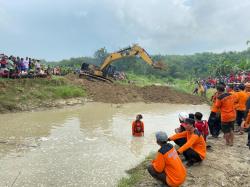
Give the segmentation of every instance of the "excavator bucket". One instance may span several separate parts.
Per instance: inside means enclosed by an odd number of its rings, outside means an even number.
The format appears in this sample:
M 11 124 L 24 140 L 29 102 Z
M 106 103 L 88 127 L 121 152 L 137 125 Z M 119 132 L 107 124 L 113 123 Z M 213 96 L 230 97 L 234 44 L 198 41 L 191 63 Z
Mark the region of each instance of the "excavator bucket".
M 164 70 L 165 68 L 164 62 L 163 64 L 161 61 L 157 61 L 159 62 L 154 62 L 153 66 L 155 69 L 159 69 Z

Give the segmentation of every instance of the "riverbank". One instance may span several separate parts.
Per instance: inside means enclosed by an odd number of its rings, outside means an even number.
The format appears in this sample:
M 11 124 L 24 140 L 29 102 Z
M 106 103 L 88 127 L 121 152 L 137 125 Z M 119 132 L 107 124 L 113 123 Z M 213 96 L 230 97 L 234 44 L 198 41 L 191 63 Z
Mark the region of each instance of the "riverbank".
M 58 107 L 77 104 L 82 104 L 87 101 L 119 104 L 126 103 L 142 102 L 149 103 L 167 103 L 190 104 L 200 104 L 206 101 L 205 99 L 180 91 L 170 87 L 164 86 L 149 85 L 145 86 L 139 86 L 135 84 L 123 84 L 119 82 L 112 83 L 106 83 L 99 81 L 80 79 L 75 75 L 70 75 L 63 77 L 53 77 L 49 79 L 45 78 L 43 79 L 18 79 L 14 80 L 4 79 L 0 79 L 0 113 L 16 112 L 21 111 L 26 111 L 44 109 L 52 107 Z
M 206 186 L 212 186 L 217 187 L 221 186 L 232 187 L 238 186 L 245 187 L 249 187 L 250 171 L 250 151 L 246 145 L 247 134 L 240 136 L 235 135 L 235 143 L 233 147 L 228 147 L 224 145 L 224 141 L 222 137 L 215 139 L 208 139 L 208 145 L 212 145 L 212 148 L 208 150 L 206 160 L 204 160 L 202 164 L 198 165 L 188 168 L 187 173 L 188 171 L 186 182 L 181 186 L 186 187 L 191 186 L 195 187 Z M 136 167 L 126 172 L 129 174 L 129 178 L 124 178 L 120 180 L 119 187 L 134 187 L 159 186 L 160 184 L 149 175 L 146 169 L 147 165 L 150 163 L 154 156 L 153 154 L 147 158 L 140 164 Z
M 14 112 L 21 111 L 37 110 L 42 108 L 55 107 L 69 105 L 80 104 L 84 102 L 84 97 L 86 97 L 86 92 L 84 88 L 78 85 L 75 85 L 71 83 L 66 79 L 62 77 L 52 77 L 52 78 L 22 79 L 14 79 L 16 80 L 8 79 L 0 79 L 0 113 Z

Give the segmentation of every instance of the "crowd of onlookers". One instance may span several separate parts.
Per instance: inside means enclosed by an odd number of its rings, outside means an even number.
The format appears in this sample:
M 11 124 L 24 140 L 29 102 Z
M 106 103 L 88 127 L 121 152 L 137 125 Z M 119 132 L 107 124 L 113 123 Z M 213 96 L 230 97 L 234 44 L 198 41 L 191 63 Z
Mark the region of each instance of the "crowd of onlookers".
M 58 66 L 52 68 L 49 66 L 47 66 L 39 61 L 41 60 L 30 58 L 28 57 L 24 58 L 17 56 L 17 57 L 10 55 L 12 56 L 3 55 L 5 54 L 0 54 L 0 77 L 7 78 L 15 78 L 30 77 L 34 77 L 36 76 L 41 77 L 45 77 L 52 74 L 57 75 L 61 75 L 61 68 Z
M 27 57 L 25 58 L 17 56 L 17 57 L 10 55 L 12 56 L 3 55 L 5 54 L 0 54 L 0 77 L 4 77 L 23 76 L 27 75 L 30 73 L 35 74 L 39 74 L 41 75 L 46 74 L 46 68 L 42 63 L 41 65 L 40 60 L 34 59 Z
M 224 82 L 226 84 L 239 83 L 237 84 L 243 83 L 250 82 L 250 71 L 240 71 L 236 73 L 230 73 L 230 74 L 226 76 L 210 77 L 206 78 L 208 79 L 202 79 L 199 81 L 202 85 L 208 89 L 211 88 L 215 88 L 216 84 L 220 82 Z

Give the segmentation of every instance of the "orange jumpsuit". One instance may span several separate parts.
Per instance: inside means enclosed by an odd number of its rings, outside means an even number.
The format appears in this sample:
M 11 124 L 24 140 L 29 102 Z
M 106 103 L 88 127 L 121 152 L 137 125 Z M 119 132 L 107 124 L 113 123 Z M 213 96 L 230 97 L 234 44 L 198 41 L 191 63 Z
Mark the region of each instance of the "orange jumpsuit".
M 205 141 L 203 137 L 198 131 L 197 128 L 194 132 L 186 131 L 179 133 L 176 134 L 170 137 L 169 139 L 174 141 L 180 138 L 184 138 L 184 136 L 187 140 L 187 142 L 177 150 L 181 154 L 185 151 L 190 148 L 194 150 L 195 152 L 199 154 L 199 155 L 202 160 L 205 159 L 206 155 L 206 145 Z
M 133 121 L 132 126 L 132 135 L 135 136 L 139 137 L 144 135 L 144 123 L 141 121 Z
M 169 186 L 174 187 L 180 186 L 183 182 L 184 183 L 186 176 L 186 170 L 182 162 L 172 144 L 166 143 L 168 144 L 164 144 L 158 152 L 156 158 L 152 162 L 153 167 L 158 173 L 165 172 L 166 176 L 166 181 Z

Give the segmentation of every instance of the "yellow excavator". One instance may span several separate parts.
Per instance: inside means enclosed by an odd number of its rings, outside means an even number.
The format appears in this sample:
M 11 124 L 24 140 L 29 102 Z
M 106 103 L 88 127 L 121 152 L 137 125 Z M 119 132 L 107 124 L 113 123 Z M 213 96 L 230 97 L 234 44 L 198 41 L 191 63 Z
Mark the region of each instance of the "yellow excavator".
M 79 77 L 88 77 L 93 78 L 104 81 L 112 82 L 112 80 L 107 77 L 107 70 L 111 64 L 112 63 L 116 60 L 128 57 L 134 56 L 138 56 L 144 60 L 147 63 L 157 69 L 163 69 L 163 64 L 159 62 L 154 62 L 151 58 L 149 54 L 141 47 L 139 45 L 135 44 L 135 45 L 128 47 L 112 53 L 107 56 L 101 66 L 99 67 L 85 63 L 83 63 L 81 69 Z

